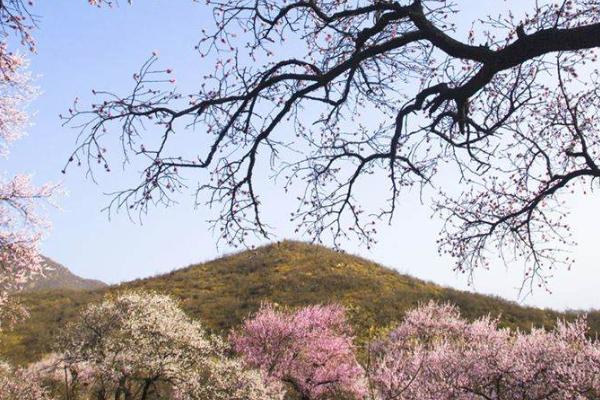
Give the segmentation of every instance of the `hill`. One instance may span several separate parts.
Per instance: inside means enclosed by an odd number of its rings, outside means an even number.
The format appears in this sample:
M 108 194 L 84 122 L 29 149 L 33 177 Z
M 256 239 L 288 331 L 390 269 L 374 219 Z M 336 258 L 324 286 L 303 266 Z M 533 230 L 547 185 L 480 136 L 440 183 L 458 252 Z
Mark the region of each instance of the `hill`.
M 89 291 L 59 290 L 47 290 L 21 294 L 22 301 L 31 311 L 31 318 L 7 335 L 0 349 L 0 356 L 15 362 L 31 361 L 52 349 L 53 338 L 60 334 L 62 328 L 88 302 L 100 300 L 105 294 L 126 289 L 145 289 L 170 294 L 180 299 L 185 310 L 192 316 L 201 319 L 210 331 L 224 334 L 265 301 L 292 306 L 315 303 L 340 302 L 349 307 L 352 321 L 358 333 L 367 334 L 370 327 L 385 327 L 399 320 L 406 310 L 430 299 L 451 302 L 459 306 L 466 317 L 471 318 L 488 314 L 500 316 L 502 326 L 528 330 L 532 325 L 552 327 L 557 318 L 575 318 L 575 313 L 564 313 L 522 306 L 499 298 L 470 293 L 447 288 L 406 276 L 367 260 L 319 246 L 297 242 L 285 241 L 250 251 L 245 251 L 155 277 L 138 280 L 116 286 Z M 588 318 L 594 332 L 600 332 L 600 312 L 591 312 Z
M 47 271 L 42 275 L 37 276 L 28 283 L 28 285 L 23 289 L 28 292 L 32 291 L 54 289 L 85 290 L 91 290 L 98 289 L 108 286 L 101 281 L 82 278 L 74 274 L 64 266 L 47 257 L 44 257 L 44 261 Z

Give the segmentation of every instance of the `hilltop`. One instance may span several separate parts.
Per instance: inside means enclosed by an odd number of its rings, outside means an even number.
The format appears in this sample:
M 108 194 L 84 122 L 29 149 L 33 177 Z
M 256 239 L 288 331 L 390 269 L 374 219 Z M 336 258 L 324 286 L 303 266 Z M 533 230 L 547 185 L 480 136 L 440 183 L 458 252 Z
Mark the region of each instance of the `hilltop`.
M 64 290 L 47 290 L 25 293 L 19 296 L 31 312 L 31 318 L 7 336 L 0 349 L 0 356 L 16 362 L 32 361 L 52 349 L 52 338 L 60 334 L 62 328 L 88 302 L 100 300 L 105 294 L 127 289 L 151 290 L 170 294 L 179 299 L 184 309 L 193 317 L 200 318 L 209 331 L 224 334 L 265 301 L 292 306 L 317 303 L 339 302 L 349 307 L 351 320 L 359 333 L 367 333 L 370 327 L 384 328 L 399 320 L 406 310 L 430 299 L 455 303 L 468 319 L 484 315 L 499 316 L 503 326 L 528 330 L 533 326 L 553 327 L 558 317 L 574 318 L 575 314 L 522 306 L 499 298 L 471 293 L 443 287 L 404 275 L 365 259 L 312 244 L 284 241 L 259 248 L 234 254 L 151 278 L 142 279 L 115 286 L 86 291 Z M 600 332 L 600 312 L 591 312 L 588 318 L 594 332 Z

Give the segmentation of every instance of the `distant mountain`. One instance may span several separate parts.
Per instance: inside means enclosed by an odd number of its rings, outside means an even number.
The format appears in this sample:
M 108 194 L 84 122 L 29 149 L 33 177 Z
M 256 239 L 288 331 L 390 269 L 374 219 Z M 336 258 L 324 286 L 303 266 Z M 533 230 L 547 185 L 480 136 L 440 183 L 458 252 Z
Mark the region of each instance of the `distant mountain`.
M 97 280 L 82 278 L 74 274 L 66 267 L 44 256 L 44 262 L 47 268 L 45 274 L 37 276 L 32 279 L 24 289 L 27 292 L 43 290 L 56 289 L 81 290 L 93 290 L 102 288 L 108 286 L 104 283 Z
M 534 326 L 552 327 L 558 318 L 574 318 L 577 313 L 559 313 L 554 311 L 522 306 L 499 298 L 471 293 L 443 287 L 404 275 L 359 257 L 335 251 L 322 246 L 290 241 L 284 241 L 253 250 L 245 251 L 154 277 L 90 291 L 72 290 L 53 290 L 35 291 L 21 295 L 22 301 L 30 309 L 31 317 L 0 340 L 0 357 L 16 362 L 32 361 L 52 349 L 53 342 L 61 333 L 66 323 L 90 302 L 101 300 L 104 295 L 127 289 L 151 290 L 172 295 L 180 300 L 182 306 L 191 316 L 201 319 L 206 328 L 212 332 L 222 334 L 239 324 L 242 319 L 258 308 L 261 302 L 268 301 L 291 306 L 320 303 L 339 302 L 348 307 L 350 318 L 361 341 L 365 341 L 375 328 L 384 328 L 400 320 L 406 310 L 431 299 L 456 304 L 468 319 L 486 315 L 499 316 L 502 326 L 527 330 Z M 600 312 L 590 312 L 588 318 L 593 334 L 600 332 Z

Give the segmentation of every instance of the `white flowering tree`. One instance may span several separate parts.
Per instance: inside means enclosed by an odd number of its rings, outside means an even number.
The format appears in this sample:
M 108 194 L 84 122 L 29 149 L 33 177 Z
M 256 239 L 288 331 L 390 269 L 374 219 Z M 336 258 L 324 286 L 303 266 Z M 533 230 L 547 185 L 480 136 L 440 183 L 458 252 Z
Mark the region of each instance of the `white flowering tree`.
M 218 338 L 209 336 L 199 322 L 191 320 L 180 308 L 177 302 L 165 295 L 129 292 L 90 306 L 72 323 L 61 341 L 62 354 L 46 365 L 52 367 L 57 380 L 62 380 L 67 386 L 67 395 L 74 393 L 86 393 L 96 399 L 136 399 L 167 398 L 180 400 L 231 399 L 274 399 L 282 397 L 280 388 L 265 383 L 258 372 L 246 369 L 238 360 L 227 358 L 225 344 Z M 64 380 L 63 372 L 68 372 L 68 379 Z

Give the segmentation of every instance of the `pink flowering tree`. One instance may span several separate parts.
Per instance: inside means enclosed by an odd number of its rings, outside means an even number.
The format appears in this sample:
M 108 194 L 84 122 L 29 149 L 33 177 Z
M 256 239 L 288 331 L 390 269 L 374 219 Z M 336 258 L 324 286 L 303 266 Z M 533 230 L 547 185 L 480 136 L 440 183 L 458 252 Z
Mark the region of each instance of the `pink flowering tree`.
M 320 306 L 309 306 L 293 311 L 279 311 L 272 305 L 263 305 L 255 315 L 245 320 L 239 330 L 231 334 L 230 339 L 234 348 L 243 358 L 248 365 L 259 368 L 272 379 L 286 384 L 299 394 L 302 399 L 321 399 L 344 395 L 359 398 L 365 393 L 363 369 L 356 360 L 352 334 L 343 308 L 336 305 Z
M 30 176 L 22 174 L 10 177 L 0 173 L 0 307 L 8 307 L 7 290 L 16 290 L 32 275 L 41 272 L 42 268 L 38 247 L 43 231 L 49 226 L 39 215 L 40 203 L 46 202 L 56 190 L 56 186 L 49 184 L 37 187 L 33 184 Z M 29 116 L 25 109 L 26 104 L 38 93 L 27 70 L 28 63 L 25 58 L 17 53 L 9 50 L 9 39 L 17 39 L 28 51 L 35 52 L 35 43 L 32 36 L 32 31 L 35 26 L 35 20 L 29 10 L 30 2 L 15 0 L 8 0 L 0 3 L 0 96 L 0 156 L 7 157 L 9 145 L 23 136 L 25 130 L 29 124 Z
M 43 386 L 37 374 L 33 373 L 27 369 L 14 369 L 4 363 L 0 363 L 0 400 L 52 400 Z
M 39 216 L 40 203 L 45 203 L 55 192 L 56 186 L 49 184 L 38 187 L 33 184 L 30 176 L 23 174 L 11 176 L 0 172 L 0 330 L 27 316 L 25 309 L 13 299 L 9 298 L 8 293 L 18 289 L 32 276 L 42 272 L 43 266 L 38 247 L 43 232 L 48 226 L 45 220 Z M 35 52 L 35 43 L 31 33 L 35 26 L 35 20 L 29 10 L 32 2 L 19 0 L 6 0 L 0 2 L 0 157 L 7 157 L 10 144 L 22 137 L 29 124 L 29 116 L 25 109 L 26 105 L 38 93 L 27 70 L 28 63 L 25 57 L 9 47 L 9 40 L 13 39 L 29 52 Z M 0 367 L 0 400 L 45 400 L 50 397 L 37 380 L 22 369 L 14 369 L 3 363 Z
M 497 321 L 485 317 L 470 323 L 462 318 L 454 306 L 431 303 L 408 312 L 402 323 L 385 339 L 373 346 L 372 356 L 374 361 L 369 373 L 373 396 L 380 400 L 404 399 L 419 400 L 457 400 L 544 399 L 548 400 L 571 399 L 597 399 L 600 394 L 600 344 L 586 337 L 587 326 L 583 318 L 571 323 L 559 322 L 556 329 L 552 331 L 533 329 L 531 333 L 515 332 L 498 328 Z

